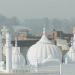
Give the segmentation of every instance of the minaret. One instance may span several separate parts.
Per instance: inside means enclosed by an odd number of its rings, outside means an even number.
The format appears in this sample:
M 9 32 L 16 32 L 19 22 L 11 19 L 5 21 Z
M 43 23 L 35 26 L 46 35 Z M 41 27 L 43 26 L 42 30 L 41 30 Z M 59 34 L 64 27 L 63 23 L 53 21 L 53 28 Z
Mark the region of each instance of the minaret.
M 6 35 L 6 46 L 5 44 L 6 50 L 6 71 L 9 72 L 11 71 L 12 67 L 12 51 L 11 38 L 9 32 L 7 32 Z
M 15 54 L 20 54 L 20 47 L 17 46 L 17 37 L 15 37 Z
M 70 63 L 75 63 L 75 32 L 73 32 L 73 38 L 71 46 L 68 52 L 65 56 L 65 64 Z
M 73 33 L 73 46 L 75 46 L 75 33 Z
M 0 32 L 0 61 L 2 61 L 2 36 Z
M 17 37 L 15 37 L 15 47 L 17 47 Z
M 17 46 L 17 37 L 15 37 L 15 50 L 17 54 L 20 54 L 20 47 Z
M 15 36 L 15 47 L 13 48 L 12 55 L 12 69 L 17 69 L 18 68 L 17 64 L 18 60 L 18 56 L 17 58 L 18 54 L 18 50 L 19 52 L 17 45 L 17 38 Z
M 73 36 L 72 45 L 75 49 L 74 45 L 75 47 L 75 27 L 73 30 Z

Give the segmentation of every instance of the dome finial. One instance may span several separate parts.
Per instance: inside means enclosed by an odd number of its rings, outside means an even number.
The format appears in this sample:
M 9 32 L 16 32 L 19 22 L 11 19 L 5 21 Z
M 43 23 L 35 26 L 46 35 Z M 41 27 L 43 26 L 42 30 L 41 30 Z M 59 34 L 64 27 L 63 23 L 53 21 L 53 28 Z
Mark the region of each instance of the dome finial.
M 45 26 L 44 24 L 43 31 L 43 35 L 45 35 L 46 31 Z

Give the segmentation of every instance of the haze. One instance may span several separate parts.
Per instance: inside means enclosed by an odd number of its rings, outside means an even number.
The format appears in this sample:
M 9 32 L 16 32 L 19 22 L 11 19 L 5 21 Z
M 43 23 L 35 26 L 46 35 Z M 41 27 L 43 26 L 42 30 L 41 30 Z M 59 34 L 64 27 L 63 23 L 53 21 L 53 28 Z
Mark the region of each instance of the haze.
M 8 17 L 16 16 L 17 17 L 20 19 L 36 18 L 38 18 L 47 17 L 52 19 L 53 18 L 62 18 L 60 19 L 65 18 L 75 18 L 75 0 L 0 0 L 0 14 L 2 14 Z

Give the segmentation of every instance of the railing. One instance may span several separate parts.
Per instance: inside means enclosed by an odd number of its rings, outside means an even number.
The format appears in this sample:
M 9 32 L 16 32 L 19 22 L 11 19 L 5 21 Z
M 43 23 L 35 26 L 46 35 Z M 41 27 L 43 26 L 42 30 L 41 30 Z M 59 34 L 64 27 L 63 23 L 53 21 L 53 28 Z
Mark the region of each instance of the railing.
M 27 67 L 24 69 L 20 69 L 16 70 L 16 69 L 11 72 L 16 73 L 24 74 L 27 73 L 35 74 L 33 73 L 42 74 L 53 74 L 57 75 L 55 74 L 61 75 L 61 64 L 59 65 L 46 67 Z

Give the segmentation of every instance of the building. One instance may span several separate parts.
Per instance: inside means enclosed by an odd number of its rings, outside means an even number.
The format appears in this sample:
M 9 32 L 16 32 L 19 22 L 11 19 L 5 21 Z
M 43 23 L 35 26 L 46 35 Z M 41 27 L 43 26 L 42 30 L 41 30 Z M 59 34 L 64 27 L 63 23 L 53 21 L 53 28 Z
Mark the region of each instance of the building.
M 68 41 L 68 43 L 73 35 L 71 34 L 65 33 L 62 31 L 56 31 L 54 28 L 53 30 L 49 35 L 48 37 L 51 39 L 55 40 L 56 39 L 64 39 Z
M 42 75 L 43 74 L 47 75 L 48 73 L 48 75 L 51 74 L 58 75 L 58 74 L 62 75 L 62 72 L 65 75 L 67 74 L 66 71 L 67 69 L 68 74 L 69 75 L 71 75 L 72 71 L 75 75 L 75 33 L 74 36 L 73 41 L 69 51 L 62 57 L 62 53 L 59 47 L 53 44 L 52 41 L 49 40 L 46 36 L 45 31 L 45 27 L 43 30 L 43 34 L 41 38 L 41 39 L 31 46 L 30 45 L 29 43 L 27 44 L 26 42 L 27 46 L 30 46 L 30 48 L 28 49 L 27 56 L 24 57 L 22 53 L 21 52 L 20 47 L 18 47 L 17 42 L 18 44 L 17 39 L 16 37 L 15 40 L 15 45 L 14 47 L 11 43 L 11 37 L 9 31 L 6 32 L 5 36 L 6 40 L 5 45 L 1 44 L 3 43 L 2 40 L 2 36 L 0 33 L 0 75 L 1 73 L 4 74 L 12 74 L 16 75 L 15 74 L 23 75 L 27 74 L 25 75 L 32 74 L 30 75 L 34 74 L 32 75 L 38 74 Z M 6 55 L 5 54 L 6 60 L 4 60 L 6 61 L 2 60 L 2 54 L 3 54 L 2 52 L 3 48 L 1 47 L 5 47 Z M 63 63 L 62 60 L 62 59 L 64 59 Z M 27 60 L 27 65 L 26 63 Z M 24 43 L 23 45 L 25 45 Z M 32 42 L 31 43 L 32 45 Z
M 29 30 L 25 29 L 20 29 L 19 31 L 18 29 L 17 38 L 19 40 L 27 40 L 29 35 Z

